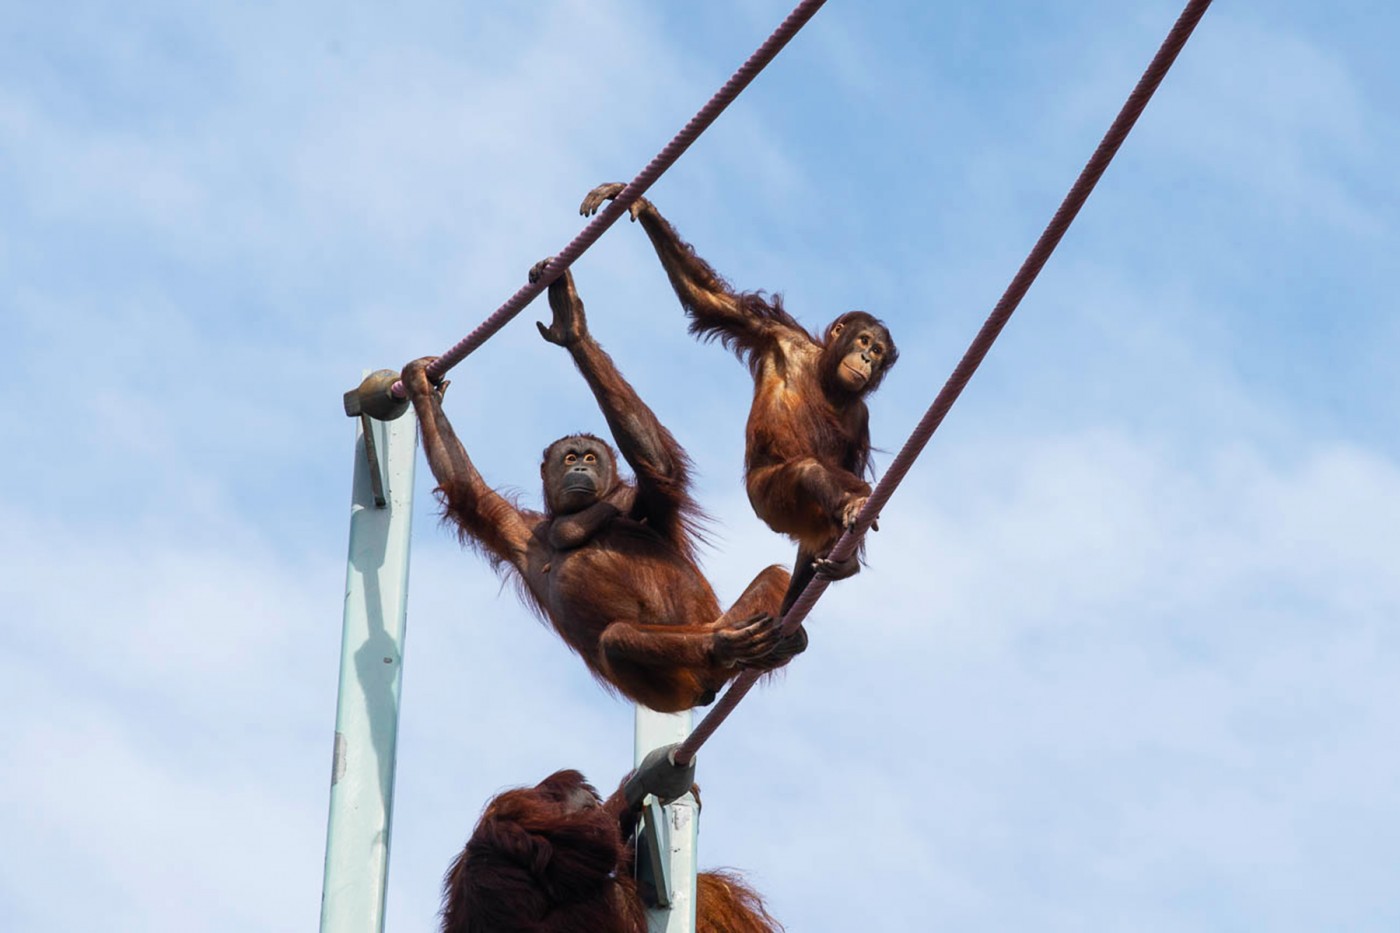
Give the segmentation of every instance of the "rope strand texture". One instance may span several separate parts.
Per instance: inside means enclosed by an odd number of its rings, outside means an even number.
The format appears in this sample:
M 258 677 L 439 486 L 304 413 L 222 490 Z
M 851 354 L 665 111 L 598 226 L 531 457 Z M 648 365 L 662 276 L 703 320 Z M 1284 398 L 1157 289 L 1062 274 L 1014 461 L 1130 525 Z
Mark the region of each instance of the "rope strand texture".
M 554 257 L 539 280 L 523 286 L 474 330 L 427 367 L 427 375 L 435 381 L 477 349 L 527 306 L 575 261 L 658 180 L 773 59 L 824 4 L 827 0 L 803 0 L 686 125 L 651 161 L 579 234 Z M 390 391 L 395 398 L 405 398 L 407 394 L 401 382 L 395 382 Z
M 852 529 L 842 534 L 829 555 L 834 560 L 843 560 L 853 555 L 859 542 L 913 464 L 967 384 L 1078 213 L 1199 22 L 1212 0 L 1190 0 L 1100 143 L 961 360 L 874 490 Z M 685 766 L 754 685 L 760 675 L 752 670 L 742 673 L 672 756 L 677 765 Z M 782 628 L 784 635 L 796 630 L 831 582 L 814 577 L 785 615 Z

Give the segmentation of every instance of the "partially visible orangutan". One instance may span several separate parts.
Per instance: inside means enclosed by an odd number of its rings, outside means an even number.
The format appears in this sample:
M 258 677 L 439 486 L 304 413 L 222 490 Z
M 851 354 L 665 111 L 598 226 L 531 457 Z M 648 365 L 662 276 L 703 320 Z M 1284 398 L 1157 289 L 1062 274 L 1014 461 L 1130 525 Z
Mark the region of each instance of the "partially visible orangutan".
M 596 677 L 633 700 L 667 713 L 713 702 L 716 692 L 742 668 L 770 670 L 785 663 L 806 644 L 802 637 L 780 638 L 776 615 L 790 575 L 777 565 L 762 570 L 728 611 L 722 613 L 715 595 L 697 565 L 694 550 L 699 509 L 690 494 L 689 458 L 588 332 L 583 305 L 567 272 L 548 289 L 554 322 L 538 326 L 545 339 L 568 349 L 598 403 L 622 454 L 636 475 L 635 484 L 619 478 L 614 450 L 598 437 L 583 433 L 559 439 L 546 449 L 540 471 L 544 486 L 545 512 L 528 511 L 486 485 L 454 433 L 426 371 L 430 357 L 406 365 L 401 377 L 418 414 L 423 444 L 448 520 L 498 568 L 517 575 L 524 600 L 550 623 Z M 530 271 L 533 280 L 543 273 L 543 261 Z
M 745 472 L 748 495 L 757 515 L 773 529 L 798 541 L 799 552 L 782 613 L 786 611 L 815 573 L 839 580 L 859 571 L 859 557 L 837 563 L 826 559 L 829 550 L 845 529 L 852 528 L 870 493 L 870 441 L 865 397 L 876 390 L 899 354 L 885 325 L 867 312 L 851 311 L 836 318 L 819 337 L 807 332 L 784 309 L 780 296 L 765 297 L 762 292 L 736 292 L 676 231 L 648 200 L 639 198 L 631 207 L 632 219 L 641 222 L 691 322 L 688 330 L 704 339 L 718 339 L 748 364 L 755 381 L 755 396 L 747 423 Z M 586 196 L 579 211 L 588 216 L 625 187 L 614 183 L 599 186 Z
M 506 791 L 489 802 L 470 839 L 449 870 L 444 883 L 443 933 L 646 933 L 646 911 L 633 876 L 633 848 L 629 841 L 635 820 L 620 791 L 604 802 L 578 771 L 558 771 L 534 787 Z M 700 872 L 697 881 L 697 933 L 779 933 L 782 927 L 768 914 L 760 896 L 734 872 Z

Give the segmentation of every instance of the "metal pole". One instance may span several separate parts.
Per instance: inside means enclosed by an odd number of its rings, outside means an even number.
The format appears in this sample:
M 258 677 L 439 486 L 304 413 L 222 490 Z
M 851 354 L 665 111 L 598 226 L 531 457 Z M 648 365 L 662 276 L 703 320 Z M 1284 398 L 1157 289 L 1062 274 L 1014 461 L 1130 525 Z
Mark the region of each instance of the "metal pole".
M 689 792 L 662 808 L 665 831 L 657 834 L 665 845 L 670 883 L 669 906 L 648 909 L 648 933 L 694 933 L 696 926 L 696 892 L 698 815 L 699 809 L 694 795 Z M 647 754 L 656 748 L 680 742 L 691 733 L 692 711 L 669 714 L 659 713 L 639 704 L 635 710 L 634 766 L 640 765 Z
M 408 562 L 416 446 L 416 421 L 410 412 L 394 420 L 357 419 L 349 550 L 320 930 L 324 933 L 382 933 L 384 921 L 407 590 Z M 375 456 L 383 487 L 384 507 L 376 507 L 369 456 Z

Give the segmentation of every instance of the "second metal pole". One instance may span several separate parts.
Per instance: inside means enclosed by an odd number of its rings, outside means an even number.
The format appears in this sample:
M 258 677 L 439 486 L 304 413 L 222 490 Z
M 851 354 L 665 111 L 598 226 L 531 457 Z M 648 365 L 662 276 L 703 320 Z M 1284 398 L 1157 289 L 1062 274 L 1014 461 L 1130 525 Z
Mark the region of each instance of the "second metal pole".
M 409 545 L 416 446 L 416 421 L 410 412 L 392 421 L 357 420 L 349 548 L 320 931 L 324 933 L 382 933 L 384 922 L 406 608 Z M 374 456 L 382 482 L 383 507 L 376 505 L 370 456 Z
M 694 933 L 696 926 L 696 856 L 699 806 L 693 794 L 688 793 L 661 809 L 666 828 L 667 851 L 661 854 L 668 864 L 670 882 L 669 907 L 648 909 L 648 933 Z M 639 765 L 648 753 L 656 748 L 682 741 L 691 731 L 692 711 L 669 714 L 658 713 L 639 704 L 635 709 L 634 766 Z

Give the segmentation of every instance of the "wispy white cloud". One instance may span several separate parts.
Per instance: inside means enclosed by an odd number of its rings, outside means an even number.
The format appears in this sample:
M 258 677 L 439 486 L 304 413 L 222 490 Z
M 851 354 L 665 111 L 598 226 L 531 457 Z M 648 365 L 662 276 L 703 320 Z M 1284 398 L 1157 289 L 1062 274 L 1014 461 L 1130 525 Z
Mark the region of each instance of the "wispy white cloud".
M 1187 69 L 1144 134 L 1144 141 L 1196 175 L 1230 186 L 1237 196 L 1248 193 L 1256 210 L 1279 221 L 1301 224 L 1322 223 L 1362 237 L 1378 235 L 1390 224 L 1369 196 L 1370 184 L 1362 180 L 1383 166 L 1380 143 L 1391 129 L 1348 64 L 1345 49 L 1322 37 L 1310 37 L 1275 21 L 1265 21 L 1242 11 L 1222 10 L 1190 53 L 1212 62 L 1216 67 Z
M 153 737 L 129 711 L 118 711 L 69 683 L 56 682 L 5 661 L 7 707 L 29 710 L 6 725 L 8 753 L 0 776 L 11 799 L 25 802 L 6 815 L 7 830 L 25 843 L 8 848 L 2 904 L 8 921 L 23 929 L 69 929 L 91 923 L 96 910 L 103 924 L 115 929 L 301 929 L 315 922 L 316 901 L 306 895 L 319 884 L 319 840 L 325 810 L 295 752 L 271 723 L 256 742 L 234 740 L 239 755 L 210 751 L 244 730 L 232 715 L 185 723 L 183 742 Z M 155 718 L 158 704 L 140 718 Z M 185 698 L 198 698 L 198 691 L 182 691 Z
M 872 565 L 861 578 L 830 591 L 813 621 L 813 648 L 779 690 L 748 701 L 742 724 L 715 741 L 707 843 L 749 854 L 794 925 L 842 926 L 874 916 L 893 929 L 923 916 L 948 925 L 995 929 L 1035 922 L 1056 930 L 1140 922 L 1160 930 L 1219 925 L 1221 910 L 1273 929 L 1350 921 L 1379 928 L 1390 907 L 1380 875 L 1400 854 L 1363 826 L 1393 823 L 1387 782 L 1400 770 L 1400 758 L 1366 737 L 1391 728 L 1397 643 L 1388 623 L 1400 603 L 1400 588 L 1381 565 L 1396 545 L 1394 505 L 1400 498 L 1400 470 L 1360 451 L 1319 449 L 1280 465 L 1240 448 L 1184 463 L 1170 446 L 1102 433 L 977 444 L 947 458 L 928 492 L 902 499 L 871 544 Z M 842 879 L 858 891 L 921 889 L 924 900 L 815 896 L 793 861 L 834 841 L 845 847 Z M 752 824 L 743 814 L 756 809 L 806 817 Z M 749 767 L 768 777 L 748 784 L 730 771 Z M 1319 889 L 1294 884 L 1305 873 Z

